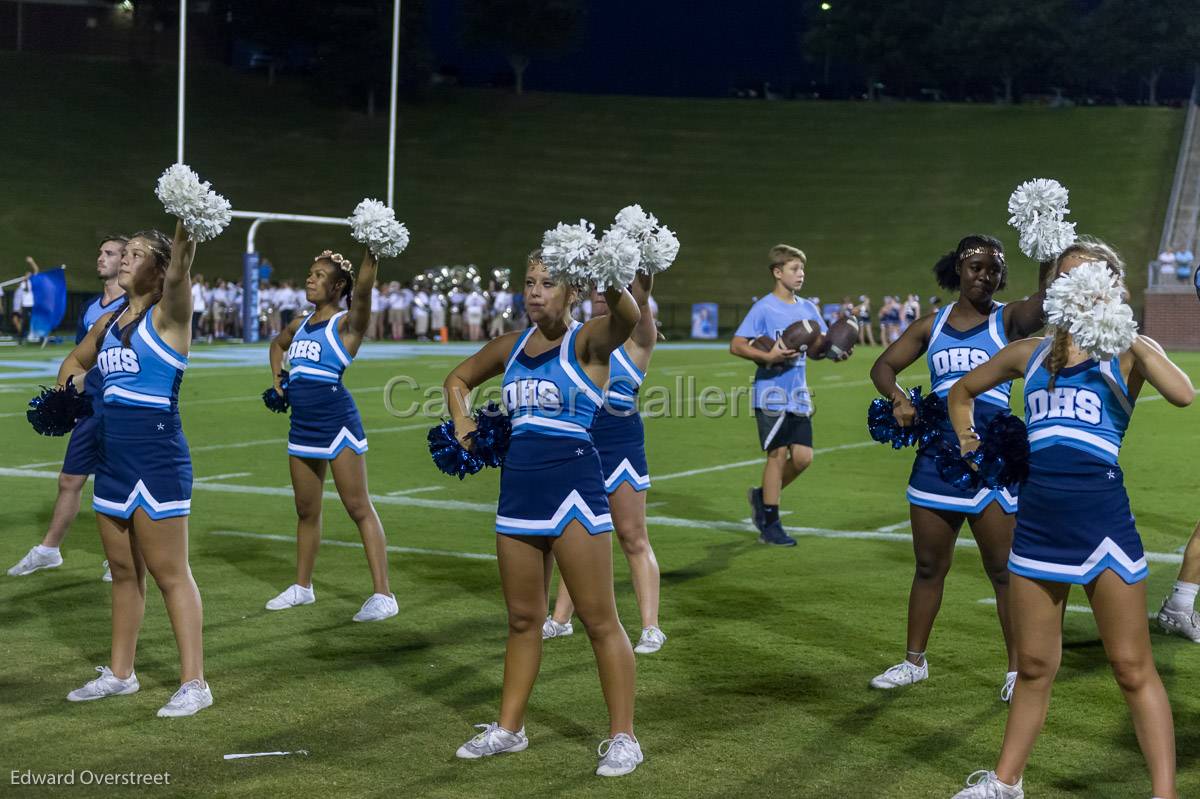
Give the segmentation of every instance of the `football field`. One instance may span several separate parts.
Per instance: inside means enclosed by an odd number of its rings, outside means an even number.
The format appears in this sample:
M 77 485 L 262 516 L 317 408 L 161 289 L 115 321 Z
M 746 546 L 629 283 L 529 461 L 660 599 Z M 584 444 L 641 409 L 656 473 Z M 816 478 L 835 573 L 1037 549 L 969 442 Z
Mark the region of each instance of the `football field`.
M 455 760 L 455 748 L 497 715 L 506 627 L 491 532 L 500 472 L 492 469 L 460 481 L 435 470 L 424 437 L 437 416 L 406 415 L 474 345 L 367 344 L 346 376 L 368 431 L 370 488 L 388 536 L 391 578 L 401 615 L 373 625 L 349 621 L 372 588 L 358 537 L 329 482 L 314 605 L 273 613 L 262 605 L 294 580 L 294 512 L 285 444 L 288 419 L 265 410 L 259 396 L 270 380 L 265 346 L 194 346 L 180 401 L 196 479 L 190 523 L 191 564 L 205 604 L 206 673 L 216 704 L 191 719 L 158 719 L 154 713 L 178 686 L 178 654 L 161 600 L 151 579 L 137 666 L 141 693 L 92 703 L 69 704 L 64 696 L 108 662 L 110 610 L 89 486 L 57 569 L 17 578 L 1 575 L 0 779 L 5 795 L 338 796 L 473 797 L 949 797 L 972 770 L 994 767 L 1007 708 L 998 698 L 1006 665 L 991 591 L 968 531 L 962 536 L 929 652 L 931 679 L 906 691 L 872 692 L 867 680 L 903 657 L 907 595 L 913 565 L 904 489 L 913 454 L 873 443 L 865 431 L 866 406 L 875 393 L 866 374 L 879 349 L 862 347 L 848 363 L 811 362 L 816 462 L 782 497 L 783 522 L 800 546 L 785 550 L 760 545 L 748 517 L 746 487 L 758 484 L 762 459 L 747 398 L 752 368 L 720 346 L 659 345 L 647 378 L 647 447 L 653 484 L 648 497 L 649 532 L 662 572 L 662 627 L 670 638 L 660 653 L 638 657 L 637 732 L 647 760 L 633 775 L 608 781 L 594 776 L 597 743 L 608 734 L 607 718 L 586 634 L 548 641 L 527 719 L 530 748 L 519 754 L 470 762 Z M 1150 785 L 1124 704 L 1111 674 L 1082 590 L 1075 590 L 1066 616 L 1063 659 L 1046 727 L 1025 776 L 1030 797 L 1147 797 Z M 1200 406 L 1175 409 L 1148 388 L 1138 404 L 1120 461 L 1150 563 L 1148 612 L 1156 611 L 1178 570 L 1179 551 L 1200 515 Z M 66 439 L 37 437 L 24 418 L 25 402 L 53 378 L 65 349 L 5 348 L 0 356 L 0 567 L 8 568 L 41 538 L 49 519 Z M 1200 795 L 1200 647 L 1154 629 L 1155 657 L 1175 709 L 1181 796 Z M 70 771 L 170 773 L 170 788 L 10 787 L 10 772 L 57 773 Z M 636 640 L 639 618 L 624 558 L 614 552 L 621 619 Z M 225 761 L 224 754 L 300 750 L 308 754 Z M 1178 354 L 1175 360 L 1200 384 L 1200 354 Z M 928 386 L 927 371 L 914 367 L 906 384 Z

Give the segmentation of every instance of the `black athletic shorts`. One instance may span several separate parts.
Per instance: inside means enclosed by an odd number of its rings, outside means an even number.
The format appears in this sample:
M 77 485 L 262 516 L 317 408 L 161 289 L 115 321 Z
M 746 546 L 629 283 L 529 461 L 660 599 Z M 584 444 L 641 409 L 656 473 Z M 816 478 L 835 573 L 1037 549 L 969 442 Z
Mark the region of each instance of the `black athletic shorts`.
M 810 416 L 789 412 L 770 412 L 760 409 L 755 409 L 755 414 L 761 446 L 764 452 L 794 444 L 812 448 L 813 442 L 812 424 Z

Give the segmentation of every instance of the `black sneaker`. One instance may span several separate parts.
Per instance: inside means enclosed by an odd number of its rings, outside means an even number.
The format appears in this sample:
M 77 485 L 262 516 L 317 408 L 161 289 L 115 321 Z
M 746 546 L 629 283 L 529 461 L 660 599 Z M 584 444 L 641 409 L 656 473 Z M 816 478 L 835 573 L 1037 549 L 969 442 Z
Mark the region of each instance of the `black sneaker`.
M 777 521 L 772 524 L 765 525 L 758 540 L 762 543 L 778 546 L 796 546 L 796 540 L 788 535 L 784 530 L 781 522 Z
M 752 509 L 752 520 L 754 525 L 759 532 L 763 532 L 765 521 L 761 487 L 753 487 L 748 490 L 748 500 Z

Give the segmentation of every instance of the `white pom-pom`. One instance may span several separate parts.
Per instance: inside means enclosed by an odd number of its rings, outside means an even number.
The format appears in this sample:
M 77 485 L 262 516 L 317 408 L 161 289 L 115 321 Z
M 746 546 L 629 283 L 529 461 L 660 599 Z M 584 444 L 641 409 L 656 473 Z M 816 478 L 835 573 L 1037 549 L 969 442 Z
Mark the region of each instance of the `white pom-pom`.
M 1045 217 L 1055 217 L 1060 219 L 1070 212 L 1067 207 L 1069 192 L 1061 183 L 1052 179 L 1033 179 L 1020 184 L 1008 200 L 1008 210 L 1012 216 L 1007 223 L 1018 229 L 1022 229 Z
M 1039 262 L 1047 262 L 1053 260 L 1076 240 L 1075 224 L 1054 216 L 1044 216 L 1035 220 L 1027 226 L 1020 228 L 1019 247 L 1025 255 Z
M 677 256 L 680 249 L 680 243 L 675 233 L 665 226 L 661 226 L 641 242 L 641 270 L 651 275 L 664 271 L 671 266 Z
M 1125 304 L 1119 282 L 1105 263 L 1092 262 L 1080 265 L 1055 280 L 1046 291 L 1045 307 L 1048 325 L 1068 331 L 1077 346 L 1099 361 L 1108 361 L 1130 347 L 1137 336 L 1137 325 L 1131 309 Z
M 614 227 L 624 228 L 630 235 L 639 240 L 644 236 L 649 235 L 658 224 L 658 219 L 653 215 L 644 211 L 640 205 L 634 204 L 621 209 L 616 215 L 614 221 Z
M 677 256 L 680 246 L 678 238 L 669 228 L 659 225 L 658 219 L 635 204 L 623 208 L 615 217 L 613 229 L 623 229 L 637 242 L 641 252 L 640 270 L 651 275 L 664 271 L 671 266 Z
M 177 163 L 165 170 L 158 180 L 155 193 L 167 212 L 179 218 L 192 239 L 198 242 L 208 241 L 219 235 L 228 225 L 231 220 L 231 206 L 227 199 L 211 190 L 209 182 L 202 182 L 194 171 L 184 164 Z
M 641 258 L 641 250 L 637 241 L 628 231 L 620 227 L 613 227 L 608 230 L 600 240 L 588 264 L 590 276 L 598 291 L 603 291 L 609 287 L 625 288 L 635 278 Z
M 380 201 L 368 198 L 363 200 L 357 205 L 349 219 L 352 237 L 361 243 L 367 244 L 372 253 L 381 258 L 390 258 L 398 256 L 407 248 L 411 237 L 405 225 L 397 221 L 393 210 Z
M 544 233 L 541 250 L 541 259 L 547 270 L 552 276 L 565 280 L 575 285 L 580 285 L 590 282 L 593 278 L 589 262 L 598 245 L 593 224 L 581 219 L 578 224 L 558 223 L 556 227 Z

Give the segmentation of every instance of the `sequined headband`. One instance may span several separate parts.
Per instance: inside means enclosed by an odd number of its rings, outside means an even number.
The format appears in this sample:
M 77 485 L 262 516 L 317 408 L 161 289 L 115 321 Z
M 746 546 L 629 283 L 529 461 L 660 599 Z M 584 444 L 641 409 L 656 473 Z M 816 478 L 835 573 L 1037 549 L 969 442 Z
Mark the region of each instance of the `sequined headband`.
M 323 259 L 328 259 L 335 263 L 341 269 L 353 275 L 353 266 L 351 262 L 339 253 L 335 253 L 330 250 L 325 250 L 313 260 L 314 262 Z
M 1003 252 L 994 247 L 989 247 L 977 246 L 965 250 L 960 253 L 958 260 L 960 262 L 974 255 L 989 255 L 995 258 L 999 263 L 1003 264 L 1005 260 Z

